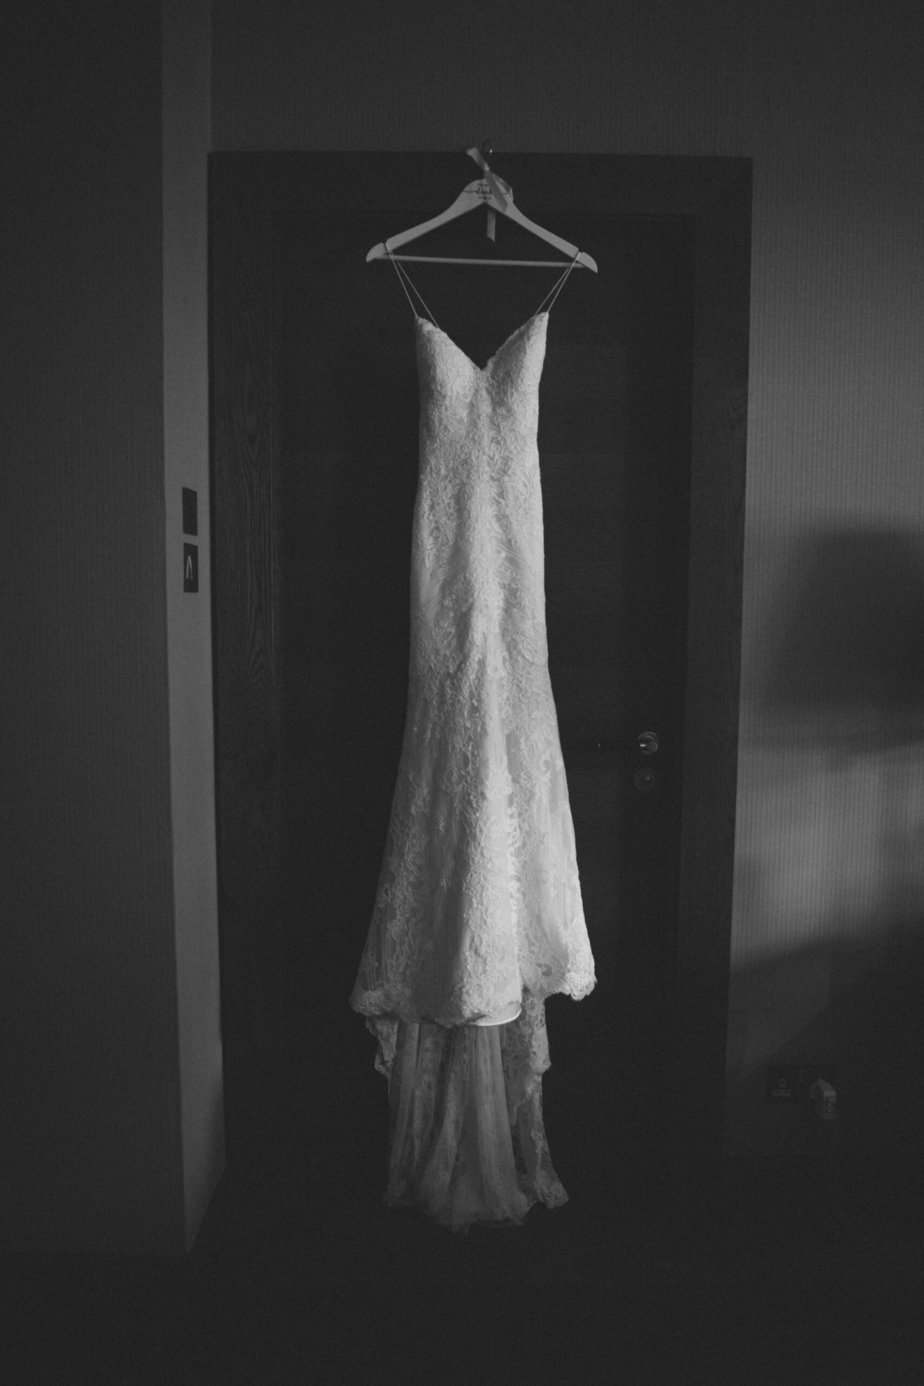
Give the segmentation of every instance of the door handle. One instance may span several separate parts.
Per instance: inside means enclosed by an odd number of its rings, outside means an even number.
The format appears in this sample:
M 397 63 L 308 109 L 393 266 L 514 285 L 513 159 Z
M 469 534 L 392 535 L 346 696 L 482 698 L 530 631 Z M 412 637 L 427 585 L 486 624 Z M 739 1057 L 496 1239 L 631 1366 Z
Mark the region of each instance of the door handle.
M 643 731 L 637 735 L 637 744 L 640 751 L 643 755 L 648 756 L 656 754 L 660 748 L 660 740 L 658 734 L 652 731 Z

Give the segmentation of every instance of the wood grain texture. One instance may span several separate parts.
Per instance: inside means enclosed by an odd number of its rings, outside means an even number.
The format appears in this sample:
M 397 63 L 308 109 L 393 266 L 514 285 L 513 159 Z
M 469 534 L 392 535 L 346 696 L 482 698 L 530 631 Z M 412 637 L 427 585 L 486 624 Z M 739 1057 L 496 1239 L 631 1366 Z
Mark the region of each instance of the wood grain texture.
M 269 233 L 273 213 L 251 180 L 233 190 L 214 176 L 211 183 L 211 303 L 213 608 L 216 750 L 216 800 L 222 971 L 222 1007 L 226 1081 L 231 1091 L 240 1093 L 252 1058 L 274 1052 L 285 1043 L 282 966 L 284 957 L 279 865 L 281 837 L 280 800 L 281 708 L 279 662 L 278 476 L 274 436 L 273 379 L 274 303 Z
M 696 287 L 691 485 L 691 527 L 682 860 L 677 964 L 678 1048 L 681 1103 L 697 1127 L 696 1143 L 709 1142 L 722 1130 L 714 1118 L 723 1101 L 732 908 L 737 777 L 748 375 L 751 187 L 750 166 L 739 160 L 723 185 L 712 187 L 696 218 Z

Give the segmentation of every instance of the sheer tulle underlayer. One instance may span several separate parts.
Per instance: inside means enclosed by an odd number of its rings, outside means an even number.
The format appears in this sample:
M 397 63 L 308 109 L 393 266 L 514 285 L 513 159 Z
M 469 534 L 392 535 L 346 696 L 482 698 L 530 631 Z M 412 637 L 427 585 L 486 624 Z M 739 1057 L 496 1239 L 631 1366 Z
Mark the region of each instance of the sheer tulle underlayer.
M 552 1165 L 542 1116 L 542 1072 L 549 1066 L 543 1002 L 527 997 L 518 1017 L 505 1025 L 443 1027 L 431 1022 L 410 1023 L 370 1017 L 368 1025 L 380 1040 L 380 1067 L 388 1074 L 391 1126 L 385 1203 L 392 1206 L 416 1206 L 437 1223 L 462 1232 L 474 1222 L 519 1223 L 536 1201 L 555 1208 L 568 1200 Z

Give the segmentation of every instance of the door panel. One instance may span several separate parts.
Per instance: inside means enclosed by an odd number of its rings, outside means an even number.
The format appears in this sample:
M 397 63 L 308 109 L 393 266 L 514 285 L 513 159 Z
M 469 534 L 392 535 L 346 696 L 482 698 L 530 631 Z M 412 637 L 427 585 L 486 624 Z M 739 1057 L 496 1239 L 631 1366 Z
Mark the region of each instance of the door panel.
M 721 1126 L 733 842 L 746 388 L 750 169 L 747 161 L 519 155 L 504 169 L 531 215 L 594 252 L 602 273 L 574 272 L 552 312 L 541 400 L 540 446 L 545 514 L 550 664 L 568 770 L 585 904 L 602 981 L 580 1006 L 558 997 L 549 1004 L 553 1059 L 545 1100 L 562 1174 L 604 1125 L 652 1110 L 662 1074 L 673 1091 L 672 1122 L 690 1150 L 714 1151 Z M 365 1032 L 346 1004 L 372 904 L 400 747 L 406 694 L 410 528 L 416 477 L 417 394 L 411 315 L 390 265 L 364 263 L 368 246 L 450 201 L 469 170 L 457 155 L 227 154 L 211 157 L 214 624 L 222 987 L 229 1131 L 233 1156 L 236 1100 L 255 1074 L 261 1084 L 288 1051 L 284 1090 L 312 1088 L 327 1119 L 326 1149 L 339 1121 L 354 1152 L 356 1126 L 378 1131 L 383 1095 Z M 482 362 L 536 307 L 555 272 L 422 267 L 412 269 L 439 321 L 467 354 Z M 640 731 L 657 730 L 662 749 L 646 760 L 635 743 Z M 642 793 L 635 774 L 654 769 L 658 787 Z

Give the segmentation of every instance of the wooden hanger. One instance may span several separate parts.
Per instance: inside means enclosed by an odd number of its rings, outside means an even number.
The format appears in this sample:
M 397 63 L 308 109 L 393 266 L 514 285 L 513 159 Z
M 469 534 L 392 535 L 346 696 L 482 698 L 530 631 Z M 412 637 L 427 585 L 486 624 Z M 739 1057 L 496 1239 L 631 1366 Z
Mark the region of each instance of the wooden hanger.
M 367 262 L 380 259 L 484 266 L 561 267 L 568 261 L 479 258 L 405 254 L 395 255 L 395 250 L 432 230 L 436 229 L 481 206 L 486 206 L 488 214 L 488 235 L 493 241 L 495 214 L 500 213 L 560 251 L 577 266 L 597 272 L 597 264 L 591 256 L 527 218 L 515 205 L 511 186 L 492 172 L 482 151 L 476 148 L 466 150 L 482 170 L 483 176 L 466 186 L 451 205 L 438 215 L 375 245 L 366 256 Z

